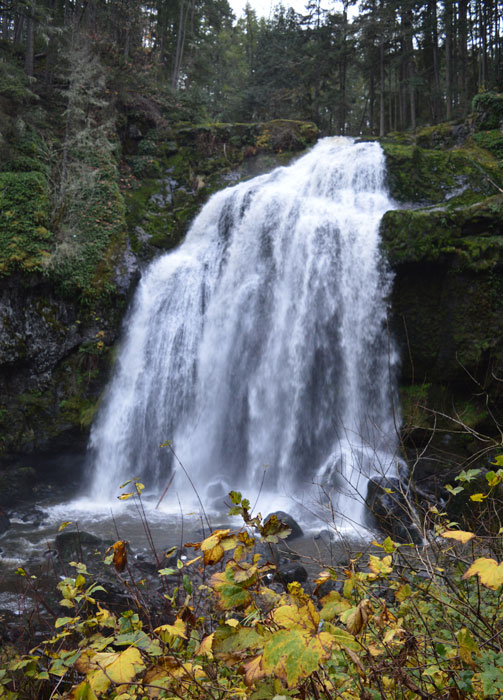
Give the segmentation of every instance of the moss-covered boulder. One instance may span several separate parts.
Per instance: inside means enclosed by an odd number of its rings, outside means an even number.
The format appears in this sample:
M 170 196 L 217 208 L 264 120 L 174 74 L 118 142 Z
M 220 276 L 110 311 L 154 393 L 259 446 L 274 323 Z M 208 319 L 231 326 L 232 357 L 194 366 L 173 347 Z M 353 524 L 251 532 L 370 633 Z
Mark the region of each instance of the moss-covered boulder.
M 503 195 L 498 194 L 471 205 L 448 208 L 446 207 L 423 209 L 396 210 L 387 212 L 383 218 L 381 227 L 383 244 L 389 261 L 394 266 L 406 263 L 421 263 L 442 262 L 459 270 L 471 270 L 475 271 L 492 270 L 503 264 Z
M 495 187 L 490 180 L 500 183 L 502 175 L 496 160 L 473 144 L 466 145 L 462 148 L 453 150 L 425 149 L 415 144 L 405 144 L 387 140 L 381 142 L 386 158 L 388 177 L 388 186 L 391 194 L 398 202 L 417 204 L 435 204 L 450 201 L 454 205 L 472 203 L 495 193 Z

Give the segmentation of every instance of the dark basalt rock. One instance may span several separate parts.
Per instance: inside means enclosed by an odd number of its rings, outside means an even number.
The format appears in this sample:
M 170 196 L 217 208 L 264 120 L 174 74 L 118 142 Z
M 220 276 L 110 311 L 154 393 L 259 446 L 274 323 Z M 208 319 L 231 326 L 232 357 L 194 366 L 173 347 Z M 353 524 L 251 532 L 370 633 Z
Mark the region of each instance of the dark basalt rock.
M 92 555 L 97 548 L 104 548 L 104 541 L 90 533 L 83 531 L 63 531 L 56 536 L 55 542 L 55 546 L 62 560 L 67 561 L 73 560 L 80 561 L 85 560 L 88 556 Z
M 373 527 L 377 526 L 398 542 L 412 542 L 416 544 L 422 544 L 422 538 L 413 520 L 415 497 L 414 490 L 395 477 L 375 476 L 368 480 L 366 503 L 368 510 L 366 514 L 368 526 Z
M 275 515 L 279 520 L 287 525 L 291 530 L 290 535 L 284 540 L 289 541 L 303 536 L 303 532 L 300 526 L 292 516 L 285 512 L 280 510 L 281 511 L 276 511 L 268 515 L 264 520 L 264 524 L 267 524 L 272 515 Z
M 0 535 L 1 535 L 9 529 L 10 525 L 10 520 L 6 513 L 4 511 L 0 510 Z
M 282 566 L 277 570 L 275 578 L 285 584 L 296 582 L 302 583 L 308 581 L 308 574 L 305 568 L 299 564 L 291 563 L 293 564 Z

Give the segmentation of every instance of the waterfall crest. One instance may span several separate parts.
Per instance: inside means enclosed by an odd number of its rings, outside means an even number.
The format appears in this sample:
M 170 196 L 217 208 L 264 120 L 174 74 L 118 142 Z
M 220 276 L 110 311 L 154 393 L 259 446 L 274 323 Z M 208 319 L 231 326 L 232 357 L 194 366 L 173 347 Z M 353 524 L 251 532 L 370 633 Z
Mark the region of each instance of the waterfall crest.
M 339 137 L 324 139 L 292 165 L 219 192 L 206 204 L 180 247 L 153 262 L 143 276 L 126 320 L 123 341 L 114 374 L 91 434 L 90 451 L 94 464 L 93 498 L 115 497 L 120 483 L 136 474 L 151 488 L 163 489 L 172 467 L 170 451 L 158 446 L 171 439 L 177 454 L 200 489 L 219 474 L 234 488 L 256 487 L 267 463 L 267 489 L 305 489 L 312 482 L 345 495 L 353 489 L 362 491 L 369 475 L 389 469 L 395 444 L 389 371 L 395 360 L 386 331 L 386 299 L 391 282 L 379 254 L 379 223 L 384 212 L 393 206 L 386 191 L 384 156 L 379 145 Z

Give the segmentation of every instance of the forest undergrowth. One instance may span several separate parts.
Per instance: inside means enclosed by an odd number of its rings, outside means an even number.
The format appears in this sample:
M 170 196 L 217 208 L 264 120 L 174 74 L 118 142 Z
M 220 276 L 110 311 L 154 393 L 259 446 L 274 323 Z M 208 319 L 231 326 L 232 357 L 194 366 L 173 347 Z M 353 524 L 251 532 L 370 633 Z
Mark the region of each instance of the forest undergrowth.
M 177 558 L 170 550 L 161 561 L 156 552 L 158 581 L 155 593 L 134 577 L 128 558 L 127 542 L 118 539 L 104 554 L 104 562 L 128 590 L 127 604 L 118 607 L 107 594 L 105 583 L 81 562 L 71 562 L 71 573 L 57 583 L 58 602 L 39 606 L 47 629 L 18 644 L 11 642 L 0 650 L 0 698 L 54 700 L 136 699 L 283 700 L 290 697 L 304 700 L 335 699 L 355 700 L 501 698 L 503 694 L 502 600 L 503 570 L 500 520 L 503 456 L 495 458 L 492 471 L 464 470 L 448 489 L 451 499 L 464 499 L 480 509 L 475 531 L 465 530 L 434 505 L 422 514 L 422 546 L 395 542 L 390 537 L 374 543 L 374 555 L 351 554 L 343 566 L 322 566 L 312 587 L 280 582 L 271 554 L 276 544 L 289 536 L 290 528 L 273 515 L 265 520 L 251 512 L 250 503 L 237 492 L 230 492 L 230 516 L 241 516 L 243 527 L 214 530 L 200 542 L 185 543 L 194 556 Z M 121 497 L 134 499 L 143 515 L 142 484 L 133 480 L 131 491 Z M 32 595 L 36 595 L 38 582 L 25 569 L 17 570 Z M 486 487 L 473 494 L 474 482 Z

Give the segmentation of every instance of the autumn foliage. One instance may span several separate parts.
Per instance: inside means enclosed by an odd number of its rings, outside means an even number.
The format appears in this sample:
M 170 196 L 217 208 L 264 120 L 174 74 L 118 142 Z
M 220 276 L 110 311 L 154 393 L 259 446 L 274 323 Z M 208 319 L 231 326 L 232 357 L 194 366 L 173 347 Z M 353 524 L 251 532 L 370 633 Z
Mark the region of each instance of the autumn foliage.
M 382 543 L 374 542 L 373 554 L 352 557 L 343 569 L 324 567 L 317 576 L 313 595 L 308 595 L 298 582 L 282 587 L 275 583 L 275 565 L 257 551 L 288 536 L 290 529 L 274 517 L 264 523 L 260 515 L 251 516 L 249 503 L 238 493 L 231 492 L 232 514 L 243 517 L 243 529 L 218 529 L 201 541 L 189 543 L 196 555 L 189 561 L 178 561 L 177 568 L 159 568 L 159 579 L 178 571 L 182 585 L 171 594 L 165 623 L 151 627 L 143 609 L 114 613 L 96 599 L 103 587 L 92 581 L 84 564 L 75 563 L 75 577 L 60 581 L 61 605 L 68 615 L 55 619 L 53 633 L 23 657 L 11 649 L 3 652 L 3 668 L 0 672 L 0 697 L 15 700 L 23 698 L 51 698 L 63 700 L 133 699 L 256 700 L 295 698 L 302 700 L 338 698 L 346 700 L 401 699 L 477 700 L 503 697 L 503 640 L 501 636 L 503 565 L 489 555 L 490 540 L 459 528 L 437 511 L 430 542 L 422 547 L 394 543 L 388 536 Z M 120 573 L 127 567 L 127 543 L 118 540 L 110 549 L 108 560 Z

